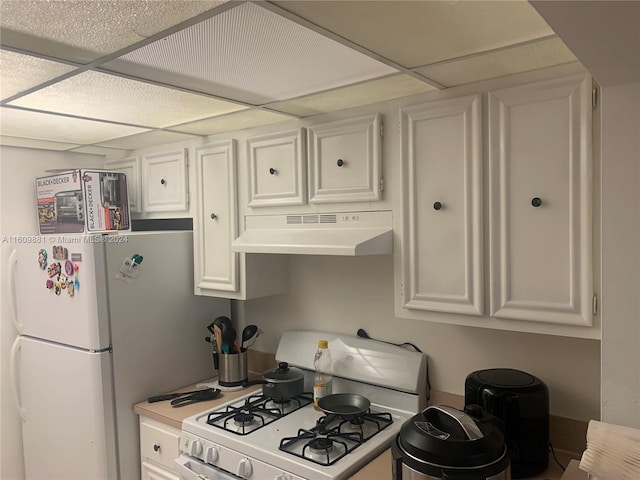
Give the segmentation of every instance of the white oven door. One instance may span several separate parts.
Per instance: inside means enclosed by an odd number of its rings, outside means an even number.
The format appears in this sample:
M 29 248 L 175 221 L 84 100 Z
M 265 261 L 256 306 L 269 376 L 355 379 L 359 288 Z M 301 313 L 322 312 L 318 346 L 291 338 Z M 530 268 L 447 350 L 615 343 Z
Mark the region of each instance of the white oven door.
M 237 480 L 238 477 L 230 473 L 203 462 L 198 459 L 183 454 L 175 460 L 181 476 L 184 480 Z

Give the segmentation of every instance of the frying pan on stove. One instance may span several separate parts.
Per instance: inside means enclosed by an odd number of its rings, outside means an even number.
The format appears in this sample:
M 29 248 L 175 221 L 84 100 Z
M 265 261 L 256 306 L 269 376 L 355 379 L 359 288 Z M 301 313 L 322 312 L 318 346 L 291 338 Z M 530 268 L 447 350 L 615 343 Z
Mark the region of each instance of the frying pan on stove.
M 345 393 L 332 394 L 318 399 L 318 405 L 323 412 L 330 415 L 335 415 L 347 420 L 359 417 L 369 409 L 370 405 L 370 401 L 365 397 L 357 394 Z

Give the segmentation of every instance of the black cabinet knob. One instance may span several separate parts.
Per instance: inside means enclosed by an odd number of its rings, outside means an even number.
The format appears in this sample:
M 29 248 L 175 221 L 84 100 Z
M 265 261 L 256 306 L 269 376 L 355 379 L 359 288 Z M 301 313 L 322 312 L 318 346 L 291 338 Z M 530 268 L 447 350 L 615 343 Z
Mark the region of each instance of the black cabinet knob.
M 160 445 L 156 444 L 154 444 L 153 448 L 155 452 L 159 452 L 160 450 Z
M 438 202 L 438 201 L 433 204 L 433 208 L 436 210 L 441 210 L 443 206 L 442 206 L 441 202 Z
M 531 205 L 536 208 L 541 206 L 542 202 L 542 200 L 538 197 L 534 197 L 531 201 Z
M 273 175 L 277 173 L 277 170 L 273 168 L 269 168 L 269 172 L 272 176 Z
M 211 213 L 210 217 L 212 220 L 216 220 L 217 218 L 216 214 L 215 213 Z
M 161 179 L 160 181 L 161 185 L 166 185 L 166 183 L 167 183 L 165 179 Z
M 342 167 L 345 163 L 342 159 L 338 159 L 337 161 L 337 165 L 338 167 Z

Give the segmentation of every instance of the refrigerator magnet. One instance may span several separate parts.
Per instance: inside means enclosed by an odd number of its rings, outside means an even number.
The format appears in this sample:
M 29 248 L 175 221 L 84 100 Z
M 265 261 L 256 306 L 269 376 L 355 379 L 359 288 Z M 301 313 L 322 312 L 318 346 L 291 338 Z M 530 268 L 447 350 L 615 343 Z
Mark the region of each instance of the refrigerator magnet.
M 69 297 L 73 297 L 75 292 L 74 289 L 74 282 L 70 281 L 67 284 L 67 292 L 69 296 Z
M 49 277 L 53 277 L 57 275 L 56 269 L 56 265 L 55 263 L 51 263 L 53 264 L 49 265 L 48 272 Z
M 49 289 L 53 289 L 54 285 L 54 283 L 51 279 L 47 279 L 46 284 L 46 288 Z
M 66 260 L 65 265 L 65 272 L 67 276 L 69 276 L 73 275 L 74 270 L 72 262 L 70 260 Z
M 54 286 L 54 290 L 55 294 L 59 296 L 61 294 L 62 288 L 61 283 L 59 282 L 55 282 Z
M 47 261 L 48 255 L 46 250 L 44 249 L 40 249 L 38 253 L 38 263 L 41 269 L 45 270 L 47 266 Z

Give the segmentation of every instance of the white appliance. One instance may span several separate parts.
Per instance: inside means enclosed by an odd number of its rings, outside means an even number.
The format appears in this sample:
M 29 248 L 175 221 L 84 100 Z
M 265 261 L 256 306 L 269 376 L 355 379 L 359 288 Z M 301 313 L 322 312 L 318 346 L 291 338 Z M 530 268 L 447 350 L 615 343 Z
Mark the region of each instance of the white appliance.
M 389 254 L 393 252 L 392 211 L 357 211 L 353 212 L 311 214 L 245 215 L 245 230 L 232 244 L 233 252 L 287 254 L 328 255 L 353 256 Z
M 427 358 L 424 354 L 373 340 L 352 336 L 309 331 L 285 332 L 279 344 L 275 359 L 303 369 L 305 373 L 305 392 L 311 392 L 313 383 L 313 361 L 318 339 L 327 339 L 333 358 L 333 392 L 359 395 L 369 400 L 372 406 L 362 415 L 341 417 L 328 415 L 313 408 L 311 393 L 305 393 L 284 403 L 277 403 L 254 392 L 220 407 L 185 419 L 182 424 L 181 455 L 176 461 L 182 477 L 189 480 L 216 480 L 244 478 L 289 480 L 306 479 L 346 479 L 389 447 L 405 421 L 425 408 L 429 393 Z
M 163 393 L 214 374 L 210 349 L 204 340 L 207 324 L 218 315 L 229 315 L 229 300 L 197 297 L 193 294 L 192 231 L 134 233 L 115 236 L 95 236 L 83 235 L 24 237 L 25 243 L 17 244 L 10 257 L 11 306 L 18 335 L 12 349 L 10 367 L 16 400 L 22 419 L 26 479 L 69 480 L 128 480 L 140 477 L 138 418 L 133 411 L 133 405 L 154 394 Z

